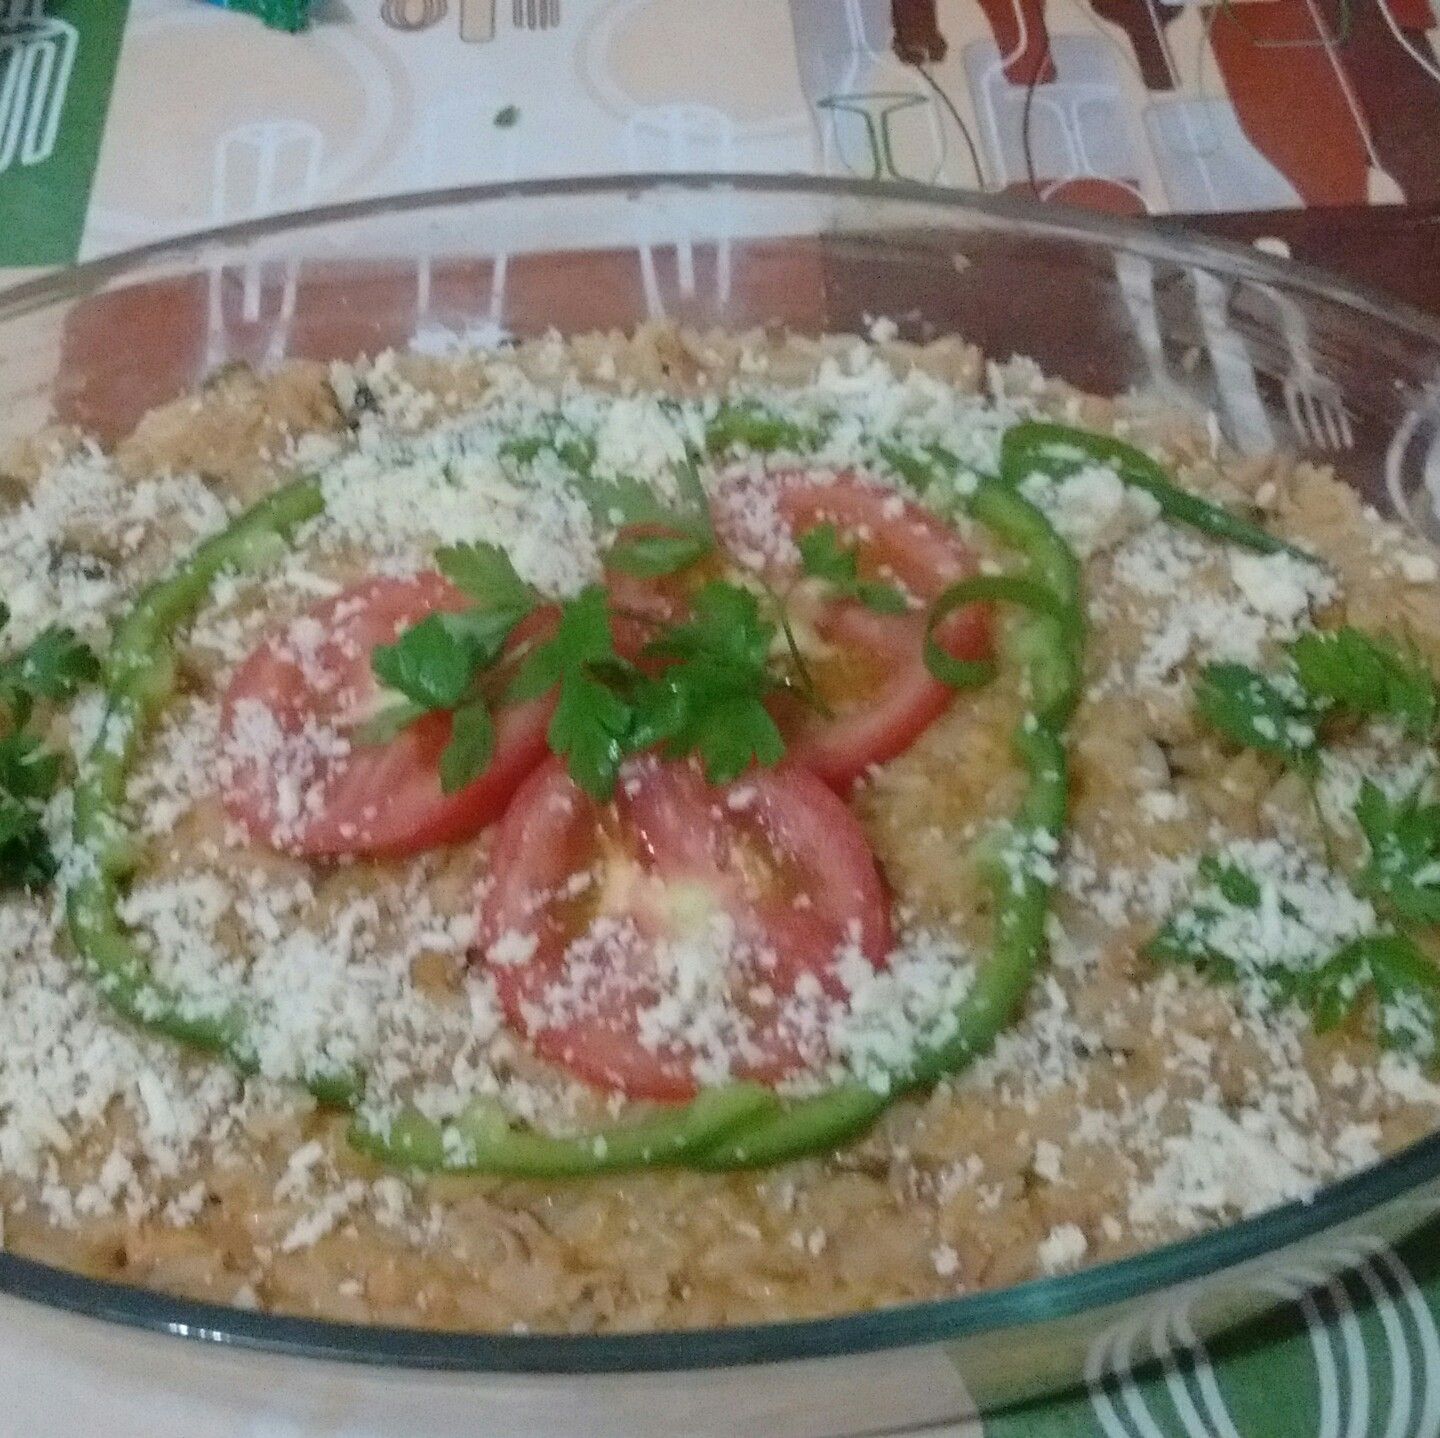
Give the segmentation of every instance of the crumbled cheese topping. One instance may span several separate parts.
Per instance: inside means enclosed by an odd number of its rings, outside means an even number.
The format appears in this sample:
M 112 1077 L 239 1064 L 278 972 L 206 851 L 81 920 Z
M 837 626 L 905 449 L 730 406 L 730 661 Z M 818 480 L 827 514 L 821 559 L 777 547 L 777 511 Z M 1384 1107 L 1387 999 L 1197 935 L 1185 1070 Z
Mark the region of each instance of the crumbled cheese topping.
M 1178 685 L 1185 665 L 1229 661 L 1258 666 L 1270 648 L 1296 638 L 1310 626 L 1313 613 L 1337 598 L 1338 582 L 1326 570 L 1285 553 L 1258 555 L 1224 549 L 1187 531 L 1157 522 L 1123 542 L 1114 554 L 1111 585 L 1092 604 L 1092 612 L 1101 623 L 1121 614 L 1140 624 L 1139 641 L 1132 659 L 1105 677 L 1100 688 L 1109 691 Z
M 621 379 L 610 392 L 579 383 L 558 337 L 524 367 L 502 352 L 483 358 L 481 394 L 465 407 L 409 383 L 396 355 L 332 371 L 350 434 L 300 437 L 288 458 L 319 476 L 327 507 L 265 576 L 223 574 L 181 650 L 201 679 L 171 705 L 130 777 L 126 802 L 146 857 L 120 911 L 160 978 L 184 991 L 193 1014 L 243 1014 L 261 1072 L 252 1079 L 116 1022 L 65 952 L 56 907 L 32 898 L 0 898 L 0 1172 L 25 1181 L 56 1223 L 115 1213 L 185 1225 L 206 1206 L 205 1166 L 245 1158 L 250 1132 L 306 1109 L 292 1082 L 354 1068 L 367 1074 L 366 1118 L 381 1125 L 405 1103 L 441 1120 L 481 1098 L 546 1131 L 569 1132 L 594 1113 L 591 1097 L 559 1076 L 542 1079 L 503 1022 L 492 974 L 533 960 L 537 935 L 512 929 L 469 965 L 483 867 L 458 886 L 441 853 L 387 866 L 311 867 L 253 849 L 218 816 L 217 784 L 247 765 L 279 776 L 282 830 L 315 805 L 325 763 L 348 752 L 340 731 L 286 732 L 262 704 L 238 717 L 222 754 L 214 689 L 280 617 L 298 665 L 321 639 L 302 611 L 341 588 L 355 566 L 399 575 L 430 567 L 437 543 L 496 543 L 545 595 L 569 596 L 600 576 L 600 553 L 624 515 L 595 499 L 551 450 L 517 462 L 506 442 L 559 427 L 587 439 L 599 481 L 638 482 L 663 503 L 684 502 L 681 473 L 720 402 L 753 402 L 821 440 L 815 454 L 736 455 L 700 470 L 723 532 L 743 563 L 763 568 L 795 557 L 775 499 L 785 472 L 850 470 L 899 497 L 893 451 L 953 455 L 966 476 L 996 471 L 1004 430 L 1048 402 L 1045 378 L 1026 360 L 990 367 L 980 395 L 858 341 L 833 347 L 796 385 L 773 372 L 764 349 L 742 351 L 728 389 L 674 402 Z M 1185 1229 L 1292 1199 L 1375 1157 L 1387 1105 L 1440 1106 L 1440 1089 L 1407 1057 L 1333 1066 L 1364 1118 L 1328 1129 L 1293 1016 L 1243 999 L 1229 1009 L 1230 1037 L 1259 1055 L 1243 1102 L 1219 1084 L 1224 1035 L 1187 1029 L 1199 983 L 1171 971 L 1144 981 L 1176 1092 L 1092 1093 L 1092 1074 L 1136 1039 L 1119 1007 L 1098 1014 L 1073 997 L 1196 892 L 1196 852 L 1117 861 L 1086 834 L 1013 836 L 999 850 L 1014 881 L 1057 882 L 1052 969 L 1036 982 L 1023 1018 L 952 1086 L 1040 1118 L 1054 1094 L 1081 1102 L 1077 1132 L 1033 1141 L 1033 1177 L 1060 1192 L 1073 1181 L 1072 1144 L 1108 1143 L 1131 1179 L 1127 1217 L 1140 1231 Z M 877 961 L 850 938 L 833 955 L 833 980 L 777 981 L 777 957 L 722 911 L 705 911 L 661 940 L 605 913 L 569 943 L 559 975 L 528 1014 L 537 1029 L 633 1002 L 644 1043 L 710 1086 L 758 1064 L 776 1032 L 806 1061 L 788 1094 L 855 1080 L 881 1092 L 927 1048 L 946 1041 L 984 958 L 954 924 L 900 914 L 894 951 Z M 1091 693 L 1172 691 L 1203 661 L 1260 662 L 1340 596 L 1334 575 L 1291 555 L 1233 551 L 1162 522 L 1156 501 L 1095 464 L 1060 482 L 1033 475 L 1023 489 L 1093 570 L 1092 617 L 1116 656 Z M 51 463 L 0 531 L 0 589 L 12 611 L 7 647 L 58 621 L 96 637 L 139 587 L 228 520 L 226 506 L 193 474 L 130 482 L 111 459 L 88 447 Z M 1211 822 L 1204 839 L 1261 884 L 1259 908 L 1225 912 L 1223 944 L 1259 968 L 1302 967 L 1376 925 L 1376 915 L 1297 842 L 1234 834 Z M 295 1214 L 273 1242 L 285 1254 L 319 1243 L 363 1212 L 400 1231 L 415 1207 L 399 1178 L 366 1182 L 338 1172 L 322 1142 L 296 1146 L 274 1189 Z M 1318 790 L 1327 817 L 1345 819 L 1365 778 L 1395 795 L 1436 786 L 1433 753 L 1374 725 L 1327 754 Z M 987 1211 L 1007 1193 L 977 1153 L 948 1161 L 931 1189 L 940 1204 L 968 1188 Z M 1077 1222 L 1057 1222 L 1038 1245 L 1040 1270 L 1058 1273 L 1086 1260 L 1091 1240 Z M 1137 812 L 1160 825 L 1194 817 L 1195 806 L 1160 775 L 1139 793 Z M 100 703 L 87 698 L 71 713 L 69 743 L 82 752 L 101 730 Z M 1435 560 L 1389 545 L 1390 564 L 1408 584 L 1433 583 Z M 59 795 L 48 814 L 66 871 L 86 861 L 66 848 L 70 795 Z M 810 1258 L 827 1251 L 828 1230 L 805 1221 L 790 1241 Z M 942 1242 L 929 1251 L 937 1279 L 960 1281 L 961 1255 Z M 877 320 L 872 338 L 889 345 L 896 327 Z M 736 813 L 752 802 L 742 785 L 728 796 Z
M 1020 486 L 1025 497 L 1042 509 L 1064 539 L 1084 561 L 1160 518 L 1160 504 L 1148 493 L 1125 484 L 1114 469 L 1101 465 L 1090 465 L 1058 482 L 1042 474 L 1031 475 Z

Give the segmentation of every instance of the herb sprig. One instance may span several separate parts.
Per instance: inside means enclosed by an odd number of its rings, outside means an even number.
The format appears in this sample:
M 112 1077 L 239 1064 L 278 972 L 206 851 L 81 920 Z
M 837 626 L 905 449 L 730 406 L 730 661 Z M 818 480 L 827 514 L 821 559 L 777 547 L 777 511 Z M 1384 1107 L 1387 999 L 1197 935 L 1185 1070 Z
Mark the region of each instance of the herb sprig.
M 1440 804 L 1423 802 L 1418 790 L 1399 800 L 1392 800 L 1374 783 L 1366 779 L 1353 812 L 1370 849 L 1368 859 L 1358 878 L 1362 888 L 1376 901 L 1389 907 L 1399 919 L 1424 924 L 1440 924 Z
M 1385 928 L 1350 936 L 1331 949 L 1309 925 L 1310 916 L 1282 884 L 1265 881 L 1230 859 L 1212 855 L 1201 861 L 1196 888 L 1145 948 L 1154 961 L 1188 964 L 1214 979 L 1246 982 L 1273 1003 L 1297 1002 L 1320 1033 L 1335 1028 L 1373 999 L 1377 1039 L 1383 1047 L 1407 1049 L 1429 1058 L 1440 1046 L 1440 971 L 1408 933 Z M 1345 892 L 1343 883 L 1335 879 L 1337 898 Z M 1352 892 L 1356 919 L 1363 912 Z
M 701 756 L 709 782 L 721 785 L 737 777 L 752 762 L 771 766 L 784 755 L 784 741 L 764 702 L 782 684 L 767 663 L 777 626 L 762 618 L 756 596 L 739 586 L 714 580 L 696 593 L 690 620 L 668 631 L 647 648 L 647 654 L 670 662 L 646 688 L 642 697 L 640 737 L 656 739 L 671 757 L 693 752 Z
M 1418 789 L 1397 798 L 1365 779 L 1354 807 L 1354 818 L 1366 842 L 1368 856 L 1353 876 L 1354 887 L 1378 909 L 1374 930 L 1351 938 L 1332 953 L 1310 953 L 1301 964 L 1242 950 L 1233 916 L 1267 909 L 1275 926 L 1304 927 L 1305 915 L 1279 892 L 1268 892 L 1257 877 L 1212 858 L 1202 862 L 1197 890 L 1152 939 L 1146 950 L 1156 960 L 1185 962 L 1214 975 L 1234 978 L 1243 972 L 1279 999 L 1296 999 L 1321 1031 L 1334 1027 L 1373 999 L 1377 1036 L 1384 1047 L 1404 1047 L 1432 1057 L 1440 1047 L 1440 970 L 1417 941 L 1419 928 L 1440 924 L 1440 806 Z M 1270 674 L 1240 664 L 1211 664 L 1203 671 L 1197 691 L 1198 708 L 1212 727 L 1241 746 L 1278 755 L 1314 785 L 1319 768 L 1322 725 L 1344 718 L 1387 718 L 1417 740 L 1433 740 L 1440 718 L 1440 688 L 1422 659 L 1392 642 L 1349 627 L 1307 634 L 1287 646 L 1285 668 Z
M 1285 667 L 1271 674 L 1236 663 L 1209 664 L 1202 671 L 1196 697 L 1202 714 L 1213 727 L 1239 745 L 1279 755 L 1302 766 L 1313 766 L 1317 757 L 1320 725 L 1331 717 L 1387 718 L 1416 738 L 1433 738 L 1440 718 L 1440 688 L 1422 660 L 1388 641 L 1348 626 L 1335 631 L 1307 633 L 1287 646 Z
M 859 574 L 857 547 L 844 545 L 834 524 L 822 523 L 798 535 L 796 541 L 801 557 L 803 575 L 824 581 L 837 597 L 855 600 L 880 615 L 906 614 L 911 606 L 904 593 L 896 586 L 880 581 L 862 579 Z
M 1213 728 L 1240 746 L 1278 755 L 1303 770 L 1313 770 L 1318 758 L 1318 721 L 1324 711 L 1288 672 L 1270 676 L 1242 664 L 1226 662 L 1207 665 L 1200 676 L 1195 698 L 1201 714 Z
M 363 726 L 357 735 L 362 743 L 388 743 L 417 719 L 440 709 L 452 713 L 451 735 L 438 763 L 443 793 L 462 790 L 487 768 L 494 749 L 494 724 L 485 680 L 501 657 L 517 627 L 540 605 L 539 595 L 519 576 L 505 551 L 488 544 L 467 544 L 440 548 L 435 559 L 442 573 L 477 603 L 465 610 L 430 614 L 405 631 L 392 644 L 377 646 L 370 662 L 379 681 L 400 697 Z
M 61 757 L 48 749 L 40 736 L 27 728 L 38 702 L 62 703 L 73 698 L 82 686 L 99 677 L 99 662 L 93 652 L 68 627 L 52 626 L 41 632 L 30 644 L 0 663 L 0 708 L 4 708 L 0 741 L 0 888 L 41 888 L 55 876 L 56 863 L 44 826 L 44 809 L 58 787 L 63 767 Z M 0 630 L 8 624 L 11 612 L 0 601 Z
M 555 706 L 547 727 L 547 745 L 561 757 L 578 786 L 598 800 L 609 799 L 626 758 L 655 746 L 671 757 L 696 754 L 712 784 L 731 781 L 753 762 L 773 765 L 784 755 L 784 742 L 764 703 L 786 681 L 769 666 L 777 626 L 762 616 L 756 597 L 743 587 L 715 579 L 696 592 L 687 621 L 658 629 L 636 663 L 617 651 L 607 590 L 595 584 L 556 606 L 555 626 L 526 651 L 503 690 L 496 675 L 516 629 L 542 602 L 493 546 L 467 545 L 440 551 L 436 558 L 446 576 L 478 601 L 471 609 L 428 616 L 371 655 L 376 676 L 400 697 L 361 729 L 363 740 L 385 743 L 421 716 L 440 710 L 453 714 L 451 738 L 440 759 L 441 787 L 449 794 L 474 781 L 494 756 L 494 703 L 522 703 L 554 694 Z
M 1386 639 L 1370 636 L 1350 626 L 1331 632 L 1316 632 L 1302 636 L 1289 647 L 1300 685 L 1313 700 L 1358 717 L 1384 717 L 1394 721 L 1414 738 L 1433 737 L 1440 714 L 1440 696 L 1434 677 L 1418 653 L 1406 652 Z

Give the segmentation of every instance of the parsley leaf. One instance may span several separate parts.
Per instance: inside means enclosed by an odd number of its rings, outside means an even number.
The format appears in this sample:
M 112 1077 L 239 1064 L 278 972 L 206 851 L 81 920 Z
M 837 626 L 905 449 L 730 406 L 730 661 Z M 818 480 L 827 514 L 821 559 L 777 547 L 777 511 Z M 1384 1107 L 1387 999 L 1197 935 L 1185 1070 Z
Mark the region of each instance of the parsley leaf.
M 676 470 L 679 493 L 679 505 L 668 505 L 651 486 L 633 476 L 584 474 L 578 477 L 577 487 L 598 525 L 617 528 L 644 527 L 692 541 L 697 558 L 713 547 L 714 537 L 708 502 L 693 461 L 688 457 L 678 463 Z
M 464 611 L 431 613 L 403 633 L 393 644 L 376 646 L 372 653 L 372 667 L 379 680 L 425 710 L 454 708 L 466 698 L 476 672 L 495 662 L 521 616 L 510 610 L 488 610 L 478 608 Z
M 529 652 L 506 695 L 517 702 L 537 698 L 558 685 L 559 697 L 546 734 L 551 751 L 567 759 L 568 772 L 578 785 L 598 801 L 610 798 L 620 766 L 630 750 L 635 709 L 623 690 L 629 688 L 634 670 L 615 653 L 605 590 L 592 585 L 561 607 L 560 619 L 552 636 Z
M 531 650 L 509 688 L 508 698 L 521 701 L 537 698 L 586 664 L 617 662 L 611 633 L 606 593 L 600 586 L 591 585 L 561 607 L 560 619 L 552 635 Z
M 1396 645 L 1347 626 L 1336 631 L 1305 634 L 1289 646 L 1301 685 L 1315 699 L 1327 701 L 1356 715 L 1392 717 L 1416 738 L 1426 738 L 1434 732 L 1440 713 L 1440 698 L 1434 677 L 1419 656 L 1404 654 Z
M 37 700 L 62 701 L 71 698 L 83 684 L 99 676 L 99 663 L 92 651 L 68 628 L 53 626 L 40 633 L 29 645 L 0 663 L 0 704 L 8 714 L 12 730 L 0 738 L 0 889 L 13 886 L 36 888 L 52 880 L 57 867 L 44 826 L 44 807 L 57 788 L 62 772 L 62 758 L 46 748 L 40 736 L 24 730 Z M 0 601 L 0 628 L 9 620 L 9 609 Z
M 518 618 L 528 614 L 539 602 L 535 590 L 519 576 L 506 552 L 493 544 L 476 543 L 442 547 L 434 553 L 437 566 L 455 585 L 488 609 L 513 613 Z
M 27 723 L 36 700 L 63 701 L 72 698 L 81 686 L 99 677 L 99 663 L 92 650 L 67 627 L 51 626 L 40 633 L 24 648 L 0 663 L 0 699 L 17 727 Z M 9 610 L 0 602 L 0 628 L 9 621 Z
M 439 768 L 442 792 L 448 795 L 459 791 L 481 775 L 489 765 L 495 747 L 495 729 L 489 710 L 483 699 L 475 699 L 455 709 L 450 740 L 440 755 Z
M 539 433 L 511 437 L 503 442 L 499 449 L 500 457 L 522 465 L 532 464 L 546 451 L 553 453 L 564 466 L 580 476 L 592 471 L 597 452 L 594 440 L 559 415 L 546 419 L 544 427 Z
M 1378 934 L 1361 937 L 1346 945 L 1320 967 L 1302 997 L 1318 1031 L 1324 1032 L 1338 1025 L 1354 1012 L 1369 991 L 1374 990 L 1377 1036 L 1382 1047 L 1409 1050 L 1428 1058 L 1435 1053 L 1440 1029 L 1440 969 L 1404 934 Z
M 626 536 L 610 548 L 605 557 L 606 567 L 641 578 L 655 578 L 671 574 L 688 567 L 709 553 L 712 546 L 708 539 L 694 534 L 674 533 L 651 533 Z
M 905 595 L 897 587 L 878 581 L 863 580 L 859 577 L 857 548 L 841 545 L 836 527 L 830 523 L 822 523 L 796 537 L 805 575 L 826 581 L 840 597 L 854 599 L 880 614 L 893 615 L 908 613 L 909 605 Z
M 45 749 L 39 736 L 21 731 L 0 738 L 0 887 L 40 887 L 51 880 L 57 868 L 43 824 L 45 803 L 55 791 L 62 770 L 59 756 Z
M 650 655 L 675 661 L 639 692 L 637 737 L 660 742 L 671 757 L 693 752 L 701 756 L 709 782 L 719 784 L 733 780 L 753 762 L 773 765 L 784 755 L 784 741 L 763 702 L 780 684 L 767 665 L 776 627 L 762 618 L 754 594 L 724 581 L 711 581 L 696 594 L 691 618 L 647 647 Z
M 1379 787 L 1367 780 L 1363 785 L 1354 813 L 1370 847 L 1369 859 L 1359 877 L 1367 892 L 1386 903 L 1402 918 L 1428 924 L 1440 923 L 1440 804 L 1422 803 L 1418 791 L 1399 801 L 1391 801 Z
M 1262 898 L 1261 886 L 1242 867 L 1212 855 L 1202 858 L 1198 874 L 1199 883 L 1187 903 L 1175 911 L 1145 948 L 1146 955 L 1158 961 L 1186 963 L 1213 976 L 1234 979 L 1241 965 L 1235 949 L 1236 917 L 1259 909 Z M 1282 913 L 1287 906 L 1281 901 Z
M 561 682 L 559 699 L 546 734 L 550 749 L 567 760 L 568 771 L 577 784 L 596 800 L 608 799 L 613 793 L 620 766 L 632 750 L 631 735 L 634 710 L 618 693 L 599 679 L 577 667 Z
M 1284 676 L 1270 677 L 1239 663 L 1209 663 L 1202 672 L 1197 688 L 1197 703 L 1203 717 L 1224 736 L 1243 746 L 1279 755 L 1303 769 L 1312 769 L 1317 761 L 1317 723 L 1321 710 L 1299 687 Z

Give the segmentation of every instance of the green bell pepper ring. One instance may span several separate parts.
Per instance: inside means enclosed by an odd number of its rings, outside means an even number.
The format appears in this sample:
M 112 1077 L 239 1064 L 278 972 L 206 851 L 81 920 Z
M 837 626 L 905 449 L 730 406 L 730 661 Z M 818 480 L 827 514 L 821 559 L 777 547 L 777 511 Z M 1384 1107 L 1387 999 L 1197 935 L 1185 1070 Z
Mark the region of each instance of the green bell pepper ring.
M 217 1012 L 152 976 L 148 957 L 133 941 L 117 914 L 122 885 L 134 862 L 137 846 L 122 817 L 128 769 L 143 737 L 174 690 L 175 667 L 172 630 L 196 614 L 221 571 L 252 569 L 276 557 L 298 525 L 322 512 L 323 498 L 317 481 L 296 480 L 259 503 L 221 533 L 203 542 L 174 573 L 146 589 L 118 628 L 103 667 L 107 704 L 99 736 L 83 763 L 75 792 L 74 839 L 85 860 L 81 874 L 68 886 L 66 901 L 69 932 L 80 959 L 109 1003 L 134 1023 L 167 1037 L 225 1056 L 241 1071 L 254 1071 L 258 1061 L 242 1014 L 233 1010 Z M 326 1102 L 347 1102 L 360 1090 L 354 1074 L 319 1071 L 307 1076 L 307 1085 Z
M 1140 449 L 1112 436 L 1097 434 L 1058 423 L 1033 421 L 1015 425 L 1003 435 L 1001 451 L 1001 479 L 1013 487 L 1037 472 L 1061 480 L 1093 464 L 1113 469 L 1124 483 L 1152 495 L 1167 518 L 1200 532 L 1264 554 L 1284 552 L 1315 563 L 1311 554 L 1272 535 L 1259 526 L 1174 485 L 1158 463 Z
M 773 1092 L 757 1084 L 741 1084 L 703 1091 L 687 1104 L 634 1123 L 610 1126 L 573 1137 L 555 1137 L 515 1130 L 497 1105 L 477 1102 L 451 1122 L 435 1123 L 411 1109 L 380 1126 L 358 1115 L 350 1127 L 349 1140 L 361 1152 L 390 1165 L 432 1172 L 473 1173 L 536 1178 L 577 1177 L 649 1167 L 682 1165 L 702 1157 L 736 1130 L 758 1122 L 762 1125 L 779 1104 Z
M 350 1129 L 354 1146 L 382 1161 L 412 1168 L 536 1177 L 578 1176 L 667 1164 L 718 1169 L 770 1164 L 832 1148 L 865 1131 L 898 1094 L 942 1077 L 985 1049 L 1016 1010 L 1043 953 L 1046 887 L 1036 878 L 1017 884 L 1010 868 L 994 868 L 997 948 L 953 1018 L 950 1035 L 882 1093 L 854 1083 L 790 1104 L 760 1086 L 743 1084 L 705 1091 L 689 1104 L 647 1119 L 570 1138 L 517 1131 L 495 1105 L 478 1102 L 455 1120 L 439 1125 L 410 1110 L 384 1124 L 358 1116 Z M 144 592 L 118 631 L 106 668 L 108 702 L 105 723 L 76 790 L 75 835 L 92 862 L 67 894 L 71 932 L 82 959 L 113 1006 L 144 1027 L 227 1056 L 241 1070 L 254 1070 L 256 1057 L 242 1014 L 205 1012 L 186 996 L 155 980 L 145 957 L 118 918 L 117 905 L 137 848 L 121 817 L 127 770 L 141 739 L 174 688 L 173 628 L 194 616 L 221 570 L 253 567 L 275 556 L 299 525 L 324 508 L 319 485 L 308 479 L 286 486 L 201 547 L 174 575 Z M 947 599 L 948 606 L 989 599 L 1020 603 L 1032 612 L 1017 649 L 1046 715 L 1069 712 L 1081 635 L 1077 565 L 1038 510 L 994 481 L 984 481 L 971 501 L 975 515 L 1028 556 L 1031 570 L 1024 578 L 981 577 Z M 1057 833 L 1064 814 L 1064 751 L 1049 723 L 1030 718 L 1014 740 L 1032 780 L 1015 831 Z M 321 1072 L 308 1076 L 308 1086 L 322 1101 L 344 1107 L 357 1104 L 364 1084 L 357 1074 Z

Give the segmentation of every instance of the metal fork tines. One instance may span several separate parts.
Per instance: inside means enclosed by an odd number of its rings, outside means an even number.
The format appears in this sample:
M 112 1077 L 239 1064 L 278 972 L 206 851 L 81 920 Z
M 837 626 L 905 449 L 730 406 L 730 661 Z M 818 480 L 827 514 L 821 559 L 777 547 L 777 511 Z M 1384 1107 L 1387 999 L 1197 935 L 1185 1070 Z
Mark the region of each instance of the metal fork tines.
M 1354 447 L 1353 427 L 1338 385 L 1309 366 L 1300 364 L 1287 375 L 1282 386 L 1292 427 L 1307 446 L 1322 451 L 1343 451 Z
M 1297 300 L 1278 286 L 1260 283 L 1254 287 L 1272 302 L 1278 312 L 1290 365 L 1282 384 L 1288 415 L 1295 433 L 1309 447 L 1326 453 L 1354 448 L 1353 428 L 1340 387 L 1322 370 L 1323 356 L 1317 355 L 1309 321 Z
M 542 30 L 558 27 L 560 23 L 560 0 L 513 0 L 512 9 L 512 21 L 515 29 Z

